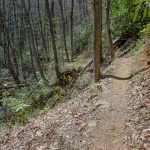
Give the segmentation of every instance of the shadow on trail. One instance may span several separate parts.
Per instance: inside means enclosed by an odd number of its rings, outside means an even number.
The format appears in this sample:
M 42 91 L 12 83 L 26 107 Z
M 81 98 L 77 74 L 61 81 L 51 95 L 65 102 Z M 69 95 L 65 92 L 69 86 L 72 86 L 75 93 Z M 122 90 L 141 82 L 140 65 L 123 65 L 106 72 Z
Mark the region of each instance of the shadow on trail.
M 102 79 L 110 78 L 118 80 L 128 80 L 132 79 L 135 75 L 137 75 L 142 72 L 150 68 L 150 65 L 149 67 L 141 69 L 141 70 L 136 71 L 136 72 L 131 74 L 130 76 L 126 77 L 120 77 L 113 75 L 104 75 L 103 74 Z
M 132 78 L 134 76 L 132 75 L 128 76 L 130 77 L 120 77 L 112 75 L 104 75 L 103 74 L 102 79 L 110 78 L 118 80 L 128 80 Z

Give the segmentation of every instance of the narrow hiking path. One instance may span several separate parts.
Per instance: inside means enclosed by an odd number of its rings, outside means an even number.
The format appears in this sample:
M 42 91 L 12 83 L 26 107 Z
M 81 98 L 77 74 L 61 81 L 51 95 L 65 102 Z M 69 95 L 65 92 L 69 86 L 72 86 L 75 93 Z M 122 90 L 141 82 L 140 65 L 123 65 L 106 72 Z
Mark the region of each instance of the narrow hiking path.
M 24 126 L 18 127 L 14 129 L 10 129 L 0 134 L 0 149 L 5 150 L 43 150 L 104 150 L 129 150 L 124 143 L 124 130 L 126 122 L 126 119 L 130 119 L 128 117 L 127 107 L 129 100 L 128 90 L 129 86 L 129 78 L 131 74 L 133 62 L 133 58 L 128 54 L 123 57 L 117 59 L 114 65 L 115 67 L 111 76 L 107 75 L 109 77 L 101 81 L 104 83 L 104 88 L 103 92 L 93 93 L 88 87 L 79 94 L 77 91 L 78 96 L 68 102 L 59 105 L 45 115 L 40 116 L 33 119 L 28 123 Z
M 129 97 L 127 93 L 128 92 L 129 84 L 129 77 L 130 79 L 132 69 L 133 61 L 132 57 L 131 57 L 127 55 L 119 59 L 116 66 L 118 66 L 114 71 L 110 84 L 108 85 L 109 91 L 109 92 L 103 95 L 102 99 L 109 103 L 109 109 L 107 109 L 101 116 L 101 112 L 98 113 L 99 117 L 98 121 L 97 126 L 94 131 L 95 137 L 95 141 L 93 146 L 93 150 L 128 150 L 124 143 L 124 136 L 123 132 L 125 127 L 126 121 L 128 119 L 127 106 L 129 102 Z

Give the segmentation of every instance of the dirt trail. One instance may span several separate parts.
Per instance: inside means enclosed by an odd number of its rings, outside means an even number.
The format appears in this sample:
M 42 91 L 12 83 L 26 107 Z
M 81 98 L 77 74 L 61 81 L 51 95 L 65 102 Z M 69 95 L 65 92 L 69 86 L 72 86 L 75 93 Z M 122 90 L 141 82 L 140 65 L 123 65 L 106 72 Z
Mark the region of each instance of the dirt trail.
M 127 56 L 126 57 L 120 58 L 116 66 L 118 66 L 114 71 L 114 78 L 111 79 L 111 83 L 107 86 L 109 86 L 109 92 L 103 95 L 102 99 L 109 103 L 110 106 L 109 109 L 102 113 L 104 114 L 102 116 L 100 111 L 98 115 L 97 113 L 97 117 L 99 115 L 100 116 L 98 120 L 97 126 L 94 131 L 95 137 L 95 141 L 93 144 L 93 150 L 128 150 L 126 146 L 124 144 L 124 139 L 123 141 L 124 136 L 123 132 L 125 125 L 125 121 L 128 117 L 127 112 L 127 105 L 129 101 L 127 91 L 129 87 L 129 79 L 131 74 L 132 58 Z
M 129 101 L 129 98 L 127 93 L 129 86 L 129 77 L 131 74 L 131 70 L 133 62 L 132 57 L 126 55 L 125 57 L 119 58 L 113 66 L 116 67 L 111 75 L 106 79 L 101 81 L 102 83 L 106 81 L 105 88 L 103 92 L 97 92 L 96 94 L 88 87 L 80 93 L 77 92 L 77 96 L 68 102 L 62 103 L 57 106 L 46 114 L 36 118 L 32 118 L 31 121 L 24 126 L 18 127 L 14 129 L 7 130 L 0 134 L 0 149 L 5 150 L 66 150 L 70 150 L 74 149 L 79 150 L 129 150 L 124 143 L 124 130 L 126 119 L 128 119 L 127 105 Z

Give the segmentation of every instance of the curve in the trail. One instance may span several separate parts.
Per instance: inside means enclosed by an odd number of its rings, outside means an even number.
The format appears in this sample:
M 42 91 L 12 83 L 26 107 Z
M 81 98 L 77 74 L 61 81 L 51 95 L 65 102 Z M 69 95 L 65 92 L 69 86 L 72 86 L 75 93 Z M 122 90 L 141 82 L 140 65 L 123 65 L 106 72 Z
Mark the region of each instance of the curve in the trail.
M 107 101 L 110 105 L 110 108 L 103 113 L 103 116 L 101 114 L 101 110 L 98 115 L 103 117 L 101 118 L 99 119 L 97 127 L 94 130 L 95 137 L 95 141 L 93 144 L 92 149 L 95 150 L 127 150 L 127 148 L 124 144 L 123 135 L 123 130 L 125 126 L 125 120 L 128 118 L 127 113 L 127 105 L 129 100 L 127 92 L 129 87 L 129 80 L 131 77 L 131 73 L 132 59 L 131 57 L 125 58 L 127 57 L 123 57 L 118 60 L 116 67 L 117 66 L 118 66 L 114 71 L 114 75 L 107 75 L 107 77 L 111 78 L 111 82 L 108 86 L 110 92 L 103 95 L 103 99 Z

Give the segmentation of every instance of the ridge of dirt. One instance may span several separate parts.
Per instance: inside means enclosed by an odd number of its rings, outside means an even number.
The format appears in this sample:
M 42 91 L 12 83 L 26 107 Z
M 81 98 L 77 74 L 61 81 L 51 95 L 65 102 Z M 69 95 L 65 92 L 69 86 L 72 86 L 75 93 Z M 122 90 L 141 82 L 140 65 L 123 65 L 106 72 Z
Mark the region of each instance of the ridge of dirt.
M 132 70 L 131 69 L 134 64 L 133 59 L 130 55 L 125 55 L 125 56 L 116 60 L 114 66 L 113 76 L 102 81 L 103 87 L 103 92 L 99 92 L 95 93 L 88 87 L 81 92 L 75 91 L 78 96 L 70 101 L 57 106 L 57 107 L 45 115 L 32 119 L 29 123 L 24 126 L 19 127 L 14 129 L 7 130 L 0 134 L 0 145 L 2 150 L 42 150 L 103 150 L 130 150 L 124 139 L 126 133 L 125 132 L 126 122 L 129 118 L 128 109 L 128 104 L 130 101 L 128 90 L 130 86 L 128 78 L 131 74 Z

